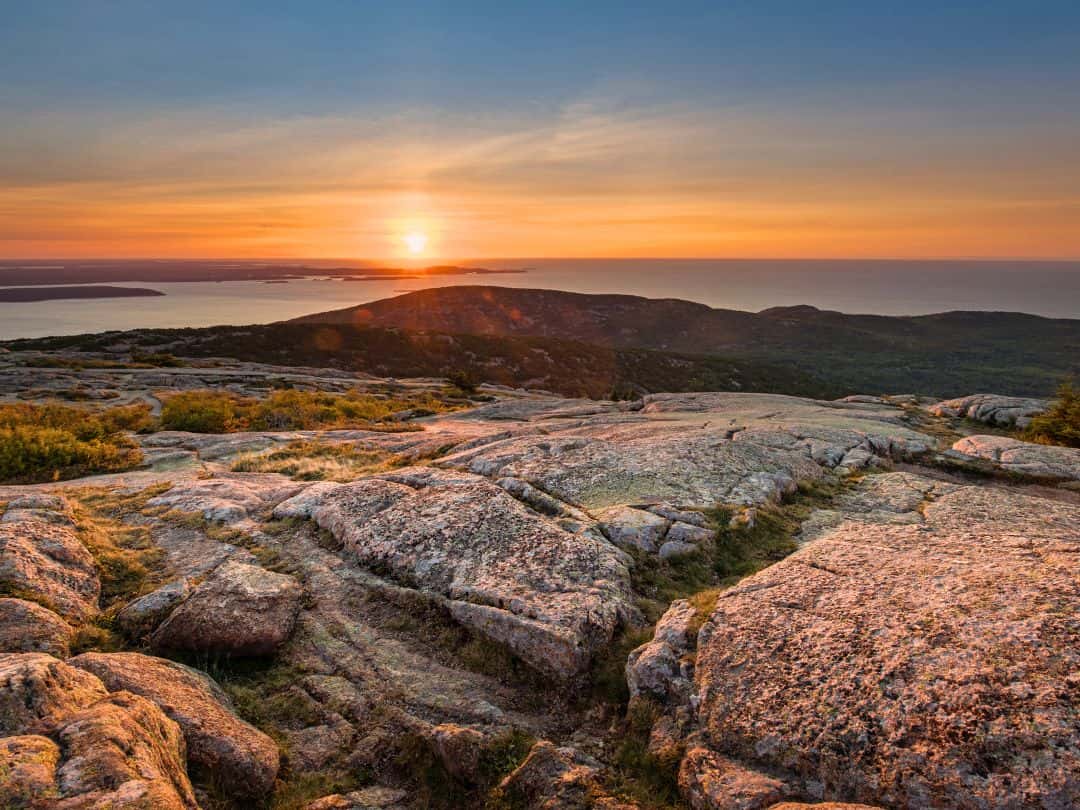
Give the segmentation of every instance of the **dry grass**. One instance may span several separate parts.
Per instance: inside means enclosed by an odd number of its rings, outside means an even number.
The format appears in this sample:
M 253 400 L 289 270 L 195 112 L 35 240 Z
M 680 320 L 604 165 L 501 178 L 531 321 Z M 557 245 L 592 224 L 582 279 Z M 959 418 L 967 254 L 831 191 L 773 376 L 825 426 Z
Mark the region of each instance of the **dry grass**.
M 284 474 L 296 480 L 315 481 L 322 480 L 344 482 L 352 481 L 365 474 L 387 469 L 394 464 L 394 456 L 384 451 L 373 449 L 362 449 L 353 444 L 328 442 L 314 440 L 292 442 L 281 448 L 262 453 L 249 453 L 238 456 L 231 469 L 237 472 L 271 472 Z

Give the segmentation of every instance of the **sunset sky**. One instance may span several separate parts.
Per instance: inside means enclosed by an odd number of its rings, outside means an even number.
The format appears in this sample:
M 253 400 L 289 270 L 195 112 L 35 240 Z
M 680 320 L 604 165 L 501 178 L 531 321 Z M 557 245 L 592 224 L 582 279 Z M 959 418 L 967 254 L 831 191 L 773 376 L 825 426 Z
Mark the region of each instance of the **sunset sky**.
M 1080 257 L 1080 2 L 1066 2 L 615 2 L 152 2 L 148 0 L 0 0 L 0 257 L 182 256 L 398 258 L 417 246 L 431 258 L 583 256 L 898 257 Z

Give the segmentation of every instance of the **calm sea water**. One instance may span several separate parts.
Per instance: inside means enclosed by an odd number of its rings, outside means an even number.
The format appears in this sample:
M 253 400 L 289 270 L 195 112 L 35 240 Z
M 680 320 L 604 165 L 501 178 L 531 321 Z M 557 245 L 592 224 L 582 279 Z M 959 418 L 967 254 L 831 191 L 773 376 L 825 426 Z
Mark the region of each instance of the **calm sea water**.
M 117 329 L 264 323 L 371 301 L 433 286 L 481 284 L 688 299 L 716 307 L 754 311 L 773 306 L 804 304 L 851 313 L 910 315 L 961 309 L 1019 311 L 1051 317 L 1080 318 L 1080 262 L 807 261 L 693 260 L 517 260 L 471 260 L 470 265 L 494 268 L 528 268 L 526 273 L 484 277 L 457 276 L 358 282 L 303 280 L 280 284 L 257 282 L 186 283 L 132 283 L 126 286 L 150 287 L 166 293 L 166 297 L 59 301 L 31 303 L 0 303 L 0 339 L 83 333 Z

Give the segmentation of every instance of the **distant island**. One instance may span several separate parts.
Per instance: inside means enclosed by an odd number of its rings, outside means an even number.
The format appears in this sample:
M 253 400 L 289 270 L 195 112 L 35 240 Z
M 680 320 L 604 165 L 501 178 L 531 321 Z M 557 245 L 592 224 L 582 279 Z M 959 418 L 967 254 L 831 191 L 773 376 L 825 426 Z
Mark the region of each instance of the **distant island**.
M 152 289 L 109 286 L 79 285 L 75 286 L 32 287 L 18 287 L 0 288 L 0 302 L 17 302 L 22 303 L 69 299 L 88 299 L 165 296 L 165 293 Z
M 203 260 L 80 260 L 62 264 L 56 262 L 19 260 L 15 261 L 0 261 L 0 285 L 19 285 L 28 286 L 74 284 L 104 284 L 130 282 L 150 282 L 155 283 L 294 280 L 321 278 L 348 280 L 381 280 L 430 276 L 521 274 L 525 269 L 496 269 L 450 265 L 409 268 L 387 267 L 332 266 L 328 264 L 251 262 Z

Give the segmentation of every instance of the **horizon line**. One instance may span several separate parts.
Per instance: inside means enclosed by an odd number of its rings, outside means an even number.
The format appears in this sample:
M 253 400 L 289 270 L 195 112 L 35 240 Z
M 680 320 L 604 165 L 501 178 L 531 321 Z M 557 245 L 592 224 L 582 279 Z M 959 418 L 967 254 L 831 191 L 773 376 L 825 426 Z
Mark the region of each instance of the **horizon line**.
M 414 257 L 375 258 L 329 256 L 266 256 L 248 257 L 226 256 L 148 256 L 12 257 L 0 256 L 0 262 L 89 262 L 112 261 L 120 262 L 149 261 L 202 262 L 223 261 L 251 263 L 256 262 L 303 262 L 308 261 L 331 262 L 394 263 L 417 267 L 452 266 L 462 262 L 507 261 L 597 261 L 744 262 L 803 262 L 810 261 L 833 262 L 975 262 L 1080 263 L 1080 255 L 1054 258 L 1019 256 L 966 256 L 962 257 L 936 256 L 905 257 L 887 256 L 852 257 L 848 256 L 810 256 L 788 257 L 733 256 L 494 256 L 418 259 Z

